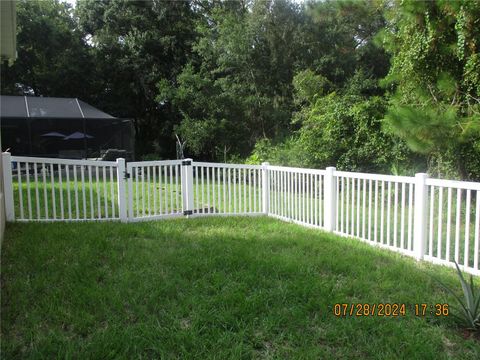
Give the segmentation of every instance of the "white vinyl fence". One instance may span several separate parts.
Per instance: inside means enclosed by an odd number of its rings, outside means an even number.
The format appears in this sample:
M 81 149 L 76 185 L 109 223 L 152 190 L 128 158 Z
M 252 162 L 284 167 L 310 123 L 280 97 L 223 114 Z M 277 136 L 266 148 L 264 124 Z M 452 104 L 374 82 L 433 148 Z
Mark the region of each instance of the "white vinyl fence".
M 130 221 L 145 220 L 150 220 L 170 217 L 183 216 L 183 212 L 186 208 L 184 203 L 183 188 L 182 182 L 185 177 L 181 175 L 184 170 L 181 160 L 174 160 L 170 161 L 156 161 L 128 162 L 126 170 L 128 188 L 127 192 L 128 196 L 128 217 Z
M 418 174 L 414 177 L 394 176 L 337 171 L 332 167 L 322 170 L 273 166 L 267 163 L 256 165 L 222 164 L 184 160 L 128 162 L 118 158 L 116 162 L 20 157 L 3 153 L 2 158 L 5 192 L 6 217 L 8 221 L 75 221 L 102 220 L 139 221 L 184 216 L 265 215 L 346 236 L 421 259 L 450 266 L 456 261 L 464 270 L 480 276 L 479 262 L 480 224 L 480 183 L 433 179 L 424 174 Z
M 414 238 L 414 207 L 415 201 L 414 196 L 415 178 L 408 177 L 355 173 L 337 171 L 334 173 L 336 184 L 336 213 L 335 232 L 341 235 L 355 237 L 367 242 L 394 250 L 409 255 L 415 255 Z
M 192 162 L 193 202 L 192 215 L 233 215 L 237 214 L 248 215 L 264 214 L 262 203 L 262 166 L 230 164 L 225 164 L 202 162 Z
M 268 173 L 270 185 L 269 190 L 269 209 L 268 214 L 274 217 L 308 226 L 323 227 L 324 223 L 323 215 L 324 201 L 324 185 L 325 170 L 316 170 L 300 168 L 292 168 L 276 166 L 268 166 Z
M 3 160 L 5 183 L 6 212 L 7 220 L 28 221 L 56 221 L 105 220 L 115 220 L 120 219 L 121 206 L 119 192 L 123 183 L 119 181 L 119 168 L 124 165 L 124 160 L 120 159 L 115 162 L 101 161 L 77 160 L 25 157 L 12 157 L 4 152 Z

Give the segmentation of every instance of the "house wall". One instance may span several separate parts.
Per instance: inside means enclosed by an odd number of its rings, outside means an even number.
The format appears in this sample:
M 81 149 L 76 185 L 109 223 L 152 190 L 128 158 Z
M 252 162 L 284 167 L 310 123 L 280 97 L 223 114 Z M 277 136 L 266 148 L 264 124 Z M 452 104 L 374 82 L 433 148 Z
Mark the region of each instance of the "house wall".
M 0 60 L 8 60 L 11 64 L 17 58 L 16 44 L 16 36 L 17 32 L 16 19 L 16 1 L 0 1 L 0 30 Z M 0 253 L 1 251 L 1 246 L 3 242 L 5 227 L 5 202 L 4 191 L 2 162 L 0 158 Z M 0 136 L 0 155 L 2 150 L 3 151 Z
M 0 35 L 0 56 L 1 60 L 8 60 L 12 61 L 16 59 L 16 1 L 0 1 L 0 30 L 1 28 Z

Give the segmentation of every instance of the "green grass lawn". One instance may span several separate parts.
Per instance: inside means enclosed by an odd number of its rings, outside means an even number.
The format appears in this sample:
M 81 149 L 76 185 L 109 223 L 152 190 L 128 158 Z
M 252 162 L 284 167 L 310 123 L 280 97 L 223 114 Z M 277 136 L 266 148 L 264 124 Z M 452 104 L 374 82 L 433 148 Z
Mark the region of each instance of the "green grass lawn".
M 480 358 L 480 342 L 472 339 L 465 340 L 451 317 L 416 317 L 409 306 L 405 317 L 337 317 L 332 314 L 334 303 L 453 303 L 451 299 L 432 278 L 432 274 L 458 289 L 458 282 L 452 270 L 414 261 L 391 252 L 378 250 L 360 242 L 264 217 L 257 218 L 237 217 L 182 219 L 132 224 L 102 223 L 9 224 L 2 248 L 1 350 L 3 358 L 199 358 L 280 358 L 310 359 L 327 358 L 455 358 L 476 359 Z

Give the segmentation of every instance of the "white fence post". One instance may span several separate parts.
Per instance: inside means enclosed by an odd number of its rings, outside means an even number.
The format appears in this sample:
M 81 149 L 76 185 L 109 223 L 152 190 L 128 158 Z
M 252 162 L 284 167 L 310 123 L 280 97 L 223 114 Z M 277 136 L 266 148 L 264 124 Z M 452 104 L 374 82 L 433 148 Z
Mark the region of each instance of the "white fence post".
M 268 166 L 270 165 L 269 162 L 263 162 L 262 165 L 262 195 L 263 213 L 268 215 L 269 211 L 270 194 L 269 189 L 269 173 Z
M 193 181 L 193 162 L 191 158 L 182 160 L 182 175 L 181 180 L 182 188 L 183 210 L 187 217 L 193 213 L 194 204 Z
M 117 166 L 117 177 L 118 195 L 119 215 L 121 222 L 127 222 L 127 205 L 125 187 L 125 178 L 126 172 L 125 163 L 125 159 L 121 158 L 116 158 Z
M 127 198 L 127 203 L 126 205 L 128 210 L 127 213 L 128 220 L 130 221 L 134 218 L 133 197 L 133 166 L 130 165 L 132 164 L 127 164 L 126 169 L 126 174 L 130 174 L 127 177 L 127 189 L 128 193 Z
M 6 221 L 14 221 L 15 218 L 14 213 L 13 189 L 12 178 L 12 171 L 11 154 L 8 152 L 4 152 L 2 155 L 3 179 L 4 185 L 5 209 Z
M 324 193 L 324 227 L 326 231 L 332 232 L 335 230 L 336 214 L 336 210 L 337 206 L 336 201 L 336 183 L 334 175 L 336 168 L 334 167 L 326 167 L 325 179 L 324 184 L 325 184 Z
M 417 260 L 422 260 L 424 256 L 425 252 L 427 225 L 427 213 L 428 189 L 426 184 L 427 174 L 423 173 L 417 173 L 415 176 L 415 193 L 414 216 L 414 241 L 413 248 L 415 256 Z

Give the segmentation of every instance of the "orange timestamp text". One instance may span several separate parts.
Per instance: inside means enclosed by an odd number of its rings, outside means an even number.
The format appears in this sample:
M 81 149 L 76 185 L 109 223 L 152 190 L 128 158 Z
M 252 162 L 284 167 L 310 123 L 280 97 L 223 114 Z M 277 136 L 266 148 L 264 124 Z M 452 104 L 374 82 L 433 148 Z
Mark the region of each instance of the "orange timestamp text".
M 427 316 L 449 316 L 449 304 L 445 303 L 438 303 L 434 304 L 422 303 L 409 304 L 403 303 L 336 303 L 333 307 L 333 314 L 338 317 L 365 317 L 369 316 L 388 317 L 400 317 L 405 316 L 410 313 L 416 316 L 424 317 Z

